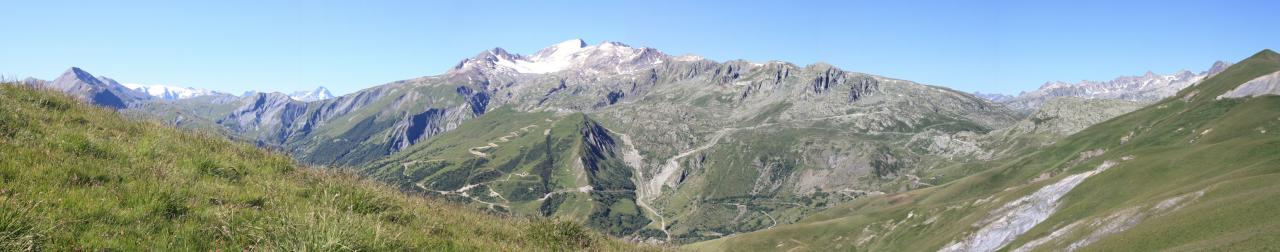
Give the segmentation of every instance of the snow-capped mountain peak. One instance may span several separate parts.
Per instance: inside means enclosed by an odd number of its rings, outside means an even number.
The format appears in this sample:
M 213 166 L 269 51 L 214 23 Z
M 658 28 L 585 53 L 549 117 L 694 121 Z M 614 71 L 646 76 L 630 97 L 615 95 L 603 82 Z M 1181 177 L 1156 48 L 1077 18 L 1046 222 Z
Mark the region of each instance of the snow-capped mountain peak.
M 531 74 L 544 74 L 574 69 L 604 72 L 627 72 L 647 67 L 651 67 L 663 62 L 669 57 L 654 49 L 648 48 L 638 48 L 616 42 L 604 42 L 594 45 L 589 45 L 581 39 L 571 39 L 553 45 L 543 49 L 530 56 L 509 53 L 500 48 L 489 50 L 475 57 L 467 59 L 460 63 L 452 71 L 456 72 L 476 69 Z
M 334 97 L 328 89 L 321 86 L 311 91 L 298 91 L 290 93 L 289 97 L 295 100 L 308 102 L 329 99 Z
M 587 43 L 581 39 L 571 39 L 556 44 L 550 47 L 545 48 L 536 53 L 531 57 L 531 61 L 536 61 L 568 57 L 584 48 L 588 47 Z
M 147 85 L 135 83 L 127 83 L 122 85 L 128 88 L 136 91 L 145 93 L 155 98 L 163 100 L 175 100 L 217 94 L 217 92 L 211 90 L 187 87 L 180 87 L 161 85 Z

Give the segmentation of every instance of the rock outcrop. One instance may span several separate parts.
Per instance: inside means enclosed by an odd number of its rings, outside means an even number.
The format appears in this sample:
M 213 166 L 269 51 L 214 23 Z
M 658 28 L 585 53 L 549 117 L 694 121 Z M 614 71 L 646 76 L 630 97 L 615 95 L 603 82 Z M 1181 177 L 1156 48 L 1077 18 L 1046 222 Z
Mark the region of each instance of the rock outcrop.
M 1280 95 L 1280 71 L 1278 71 L 1273 73 L 1261 76 L 1244 83 L 1234 89 L 1223 94 L 1217 97 L 1218 99 L 1229 98 L 1239 98 L 1269 95 Z
M 302 117 L 307 110 L 306 104 L 294 100 L 282 93 L 260 93 L 248 98 L 248 102 L 216 122 L 239 132 L 256 132 L 261 141 L 276 144 L 283 143 L 291 133 L 292 126 L 296 123 L 298 118 Z

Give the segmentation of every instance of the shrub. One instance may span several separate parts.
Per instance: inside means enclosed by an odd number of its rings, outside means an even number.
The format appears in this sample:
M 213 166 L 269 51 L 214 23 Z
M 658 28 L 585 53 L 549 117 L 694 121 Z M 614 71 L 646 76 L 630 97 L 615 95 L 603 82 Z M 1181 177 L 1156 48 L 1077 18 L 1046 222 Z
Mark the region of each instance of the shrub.
M 238 167 L 230 167 L 224 166 L 213 160 L 205 158 L 199 158 L 191 161 L 191 165 L 200 173 L 226 179 L 232 181 L 240 181 L 248 172 Z
M 115 177 L 104 174 L 99 170 L 89 170 L 94 168 L 78 166 L 69 169 L 66 180 L 67 184 L 73 186 L 99 186 L 109 182 L 118 182 L 122 179 L 116 175 Z
M 157 200 L 156 204 L 153 206 L 152 213 L 165 218 L 165 219 L 172 220 L 185 216 L 190 210 L 190 208 L 185 201 L 185 197 L 181 197 L 174 195 L 171 193 L 161 193 Z
M 530 224 L 526 230 L 526 238 L 531 242 L 541 247 L 556 251 L 577 250 L 582 250 L 589 247 L 592 242 L 592 238 L 587 230 L 580 224 L 575 222 L 543 219 L 539 219 Z
M 82 136 L 73 134 L 71 135 L 66 135 L 63 137 L 61 145 L 64 151 L 79 156 L 99 158 L 108 158 L 112 155 L 105 148 L 101 147 Z

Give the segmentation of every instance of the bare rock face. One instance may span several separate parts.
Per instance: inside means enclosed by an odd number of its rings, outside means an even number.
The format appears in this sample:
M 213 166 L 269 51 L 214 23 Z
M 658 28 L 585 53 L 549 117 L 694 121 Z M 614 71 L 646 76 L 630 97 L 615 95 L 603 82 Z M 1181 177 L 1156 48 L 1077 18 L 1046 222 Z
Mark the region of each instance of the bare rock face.
M 1223 61 L 1216 61 L 1207 71 L 1208 78 L 1209 77 L 1211 77 L 1225 70 L 1232 65 L 1231 63 Z
M 77 67 L 72 67 L 52 82 L 44 83 L 41 81 L 33 81 L 30 83 L 41 83 L 45 86 L 67 93 L 82 100 L 93 104 L 116 109 L 122 109 L 150 98 L 147 94 L 138 92 L 128 88 L 109 78 L 103 77 L 96 77 L 89 73 Z
M 441 109 L 433 108 L 418 114 L 407 115 L 392 127 L 388 145 L 388 151 L 392 153 L 402 150 L 422 140 L 430 137 L 449 129 L 444 121 L 446 111 Z
M 1229 98 L 1241 98 L 1268 95 L 1280 95 L 1280 71 L 1277 71 L 1270 74 L 1264 75 L 1244 83 L 1216 98 L 1218 99 Z
M 1045 102 L 1038 110 L 1008 129 L 1021 133 L 1044 133 L 1060 135 L 1069 135 L 1090 126 L 1120 115 L 1136 110 L 1146 105 L 1146 103 L 1109 99 L 1086 99 L 1071 97 L 1059 97 Z
M 1001 207 L 993 211 L 981 223 L 981 228 L 965 237 L 944 247 L 939 251 L 993 251 L 1003 248 L 1019 236 L 1031 229 L 1046 219 L 1060 208 L 1061 198 L 1085 180 L 1090 177 L 1108 169 L 1117 163 L 1110 161 L 1106 161 L 1094 170 L 1066 177 L 1054 183 L 1045 186 L 1031 194 L 1006 203 Z
M 294 100 L 282 93 L 260 93 L 248 98 L 249 102 L 238 108 L 217 122 L 239 132 L 258 132 L 263 141 L 274 143 L 281 143 L 291 135 L 291 128 L 295 123 L 307 110 L 305 104 Z
M 486 112 L 489 104 L 490 98 L 488 93 L 481 91 L 474 90 L 467 86 L 460 86 L 456 89 L 458 94 L 466 99 L 466 102 L 474 116 L 480 116 Z

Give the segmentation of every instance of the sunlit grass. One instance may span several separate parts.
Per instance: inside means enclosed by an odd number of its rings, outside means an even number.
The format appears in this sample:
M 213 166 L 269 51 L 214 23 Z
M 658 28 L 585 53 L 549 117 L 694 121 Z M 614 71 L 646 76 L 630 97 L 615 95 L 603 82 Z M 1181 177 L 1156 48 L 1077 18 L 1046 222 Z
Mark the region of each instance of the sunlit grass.
M 9 84 L 0 85 L 0 250 L 166 250 L 379 250 L 465 250 L 500 251 L 551 250 L 635 250 L 640 248 L 584 229 L 579 223 L 550 220 L 533 220 L 477 213 L 438 201 L 410 195 L 347 173 L 298 167 L 289 157 L 211 135 L 179 131 L 158 123 L 130 121 L 112 111 L 78 103 L 58 93 Z

